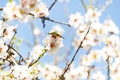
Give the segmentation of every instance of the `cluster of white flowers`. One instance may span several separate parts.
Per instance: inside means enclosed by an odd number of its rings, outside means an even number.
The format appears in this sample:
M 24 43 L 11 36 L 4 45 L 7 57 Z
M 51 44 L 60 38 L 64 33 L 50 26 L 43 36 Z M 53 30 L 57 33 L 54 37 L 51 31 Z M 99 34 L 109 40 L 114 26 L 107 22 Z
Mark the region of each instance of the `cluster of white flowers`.
M 4 44 L 4 41 L 0 40 L 0 58 L 5 59 L 6 59 L 8 55 L 7 50 L 8 49 L 7 45 Z
M 2 80 L 6 79 L 4 80 L 19 80 L 17 79 L 22 80 L 30 80 L 34 79 L 38 77 L 39 74 L 40 76 L 41 70 L 42 70 L 40 66 L 35 66 L 28 68 L 28 66 L 22 65 L 24 66 L 20 65 L 16 65 L 13 67 L 8 71 L 4 72 L 0 71 L 3 73 L 0 73 L 0 79 Z
M 61 76 L 65 69 L 63 69 L 59 68 L 55 63 L 55 65 L 47 64 L 49 63 L 44 64 L 38 61 L 45 55 L 46 51 L 47 53 L 56 55 L 58 51 L 64 46 L 63 42 L 64 38 L 63 36 L 64 30 L 61 26 L 54 26 L 52 29 L 43 40 L 43 44 L 39 43 L 35 43 L 29 52 L 28 56 L 26 58 L 19 53 L 19 49 L 15 47 L 15 40 L 17 32 L 18 27 L 16 26 L 11 26 L 6 23 L 10 23 L 6 21 L 16 20 L 24 22 L 28 21 L 31 16 L 33 19 L 38 18 L 46 18 L 49 14 L 48 8 L 47 8 L 46 4 L 41 1 L 43 0 L 20 0 L 19 4 L 12 0 L 9 0 L 9 1 L 4 8 L 3 6 L 2 13 L 2 19 L 4 20 L 0 20 L 0 80 L 58 80 Z M 82 48 L 88 52 L 87 54 L 81 54 L 83 55 L 79 57 L 79 62 L 77 62 L 77 67 L 72 67 L 75 65 L 73 64 L 68 64 L 68 69 L 62 77 L 65 78 L 62 80 L 87 80 L 85 79 L 92 80 L 106 80 L 110 75 L 111 80 L 119 80 L 120 78 L 120 39 L 118 35 L 120 33 L 118 28 L 112 19 L 108 18 L 104 22 L 100 22 L 100 16 L 102 15 L 102 11 L 101 10 L 97 10 L 97 8 L 93 8 L 94 6 L 92 7 L 87 7 L 86 12 L 83 16 L 80 12 L 76 12 L 75 14 L 71 14 L 69 17 L 69 21 L 68 22 L 71 27 L 69 28 L 74 28 L 76 31 L 76 36 L 74 36 L 74 39 L 72 43 L 72 46 L 78 49 L 78 47 L 81 41 L 83 41 L 81 48 Z M 31 26 L 34 27 L 32 31 L 32 33 L 34 38 L 39 37 L 41 33 L 40 29 L 37 27 Z M 52 20 L 49 20 L 57 23 L 64 24 L 64 23 L 57 21 Z M 109 73 L 110 74 L 105 75 L 104 67 Z M 67 2 L 71 0 L 69 0 L 58 0 L 62 2 Z M 105 4 L 108 5 L 111 3 L 111 0 L 110 0 Z M 94 49 L 94 47 L 98 46 L 98 48 L 100 44 L 100 48 Z M 104 61 L 106 65 L 101 67 L 102 62 L 104 65 Z M 86 36 L 86 34 L 88 30 L 89 28 L 90 30 Z M 74 60 L 74 57 L 71 59 Z M 68 53 L 67 58 L 69 55 Z M 17 54 L 17 56 L 14 55 Z M 56 56 L 54 57 L 57 58 Z
M 45 38 L 43 42 L 44 42 L 45 46 L 48 51 L 48 53 L 56 53 L 62 46 L 63 48 L 63 40 L 62 42 L 63 38 L 62 36 L 63 30 L 60 26 L 54 26 L 52 30 L 50 31 L 49 36 Z
M 21 2 L 21 4 L 17 5 L 19 4 L 15 4 L 17 3 L 13 1 L 12 2 L 8 2 L 4 8 L 3 9 L 3 14 L 2 14 L 4 19 L 7 20 L 18 19 L 18 20 L 26 22 L 30 16 L 30 15 L 34 16 L 34 18 L 44 17 L 49 15 L 49 13 L 48 9 L 44 3 L 42 1 L 38 0 L 33 0 L 35 1 L 31 0 L 20 0 Z
M 111 33 L 114 34 L 119 34 L 119 30 L 118 28 L 112 20 L 110 19 L 105 20 L 103 24 L 99 21 L 99 18 L 101 14 L 100 11 L 98 11 L 95 9 L 88 8 L 87 12 L 84 16 L 80 15 L 82 14 L 78 12 L 74 14 L 71 14 L 70 17 L 69 24 L 75 28 L 77 33 L 77 36 L 76 36 L 74 41 L 73 44 L 76 48 L 77 47 L 79 43 L 79 41 L 81 41 L 85 35 L 88 28 L 89 27 L 91 28 L 89 34 L 87 35 L 85 40 L 83 44 L 83 47 L 90 46 L 94 46 L 98 43 L 102 42 L 105 37 L 109 34 Z
M 88 74 L 87 70 L 88 72 L 88 68 L 83 66 L 78 66 L 77 68 L 71 67 L 69 71 L 67 72 L 65 76 L 65 80 L 77 80 L 81 79 L 82 80 L 87 79 Z
M 41 55 L 42 55 L 43 51 L 42 53 L 43 47 L 38 44 L 33 47 L 31 52 L 30 53 L 31 57 L 35 60 L 36 59 Z
M 88 8 L 87 7 L 87 12 L 83 15 L 82 16 L 80 12 L 76 12 L 75 14 L 71 14 L 69 17 L 69 23 L 74 29 L 75 27 L 76 32 L 76 36 L 75 36 L 72 44 L 75 48 L 79 48 L 78 47 L 80 43 L 83 39 L 89 27 L 90 29 L 90 30 L 85 39 L 82 45 L 82 47 L 86 50 L 88 50 L 88 52 L 89 53 L 82 56 L 80 56 L 80 65 L 87 67 L 101 63 L 103 61 L 107 62 L 106 61 L 108 58 L 109 56 L 109 60 L 108 60 L 110 64 L 109 65 L 111 69 L 109 70 L 111 71 L 109 76 L 111 76 L 111 79 L 115 80 L 120 79 L 120 77 L 117 75 L 120 75 L 119 72 L 119 62 L 118 64 L 120 57 L 120 39 L 118 35 L 120 34 L 119 29 L 116 25 L 113 20 L 109 18 L 103 21 L 105 22 L 101 23 L 100 21 L 100 17 L 102 13 L 102 12 L 94 8 L 90 8 L 92 7 Z M 90 73 L 93 75 L 90 78 L 93 80 L 106 80 L 106 75 L 104 75 L 102 71 L 97 71 L 97 73 Z M 98 46 L 102 47 L 98 50 L 99 49 L 93 49 L 91 50 L 90 48 L 95 47 L 97 46 Z M 76 78 L 75 80 L 77 80 Z M 90 52 L 89 50 L 90 49 Z
M 12 37 L 16 31 L 17 30 L 17 26 L 11 26 L 5 25 L 7 24 L 2 21 L 0 21 L 0 36 L 6 43 L 7 40 L 11 40 Z
M 10 42 L 13 37 L 14 33 L 15 34 L 17 27 L 18 26 L 10 26 L 6 25 L 3 21 L 0 20 L 0 58 L 5 59 L 6 59 L 9 54 L 7 53 L 8 47 L 6 43 Z
M 97 73 L 93 73 L 92 75 L 92 79 L 95 80 L 106 80 L 106 78 L 104 74 L 100 71 L 97 71 Z

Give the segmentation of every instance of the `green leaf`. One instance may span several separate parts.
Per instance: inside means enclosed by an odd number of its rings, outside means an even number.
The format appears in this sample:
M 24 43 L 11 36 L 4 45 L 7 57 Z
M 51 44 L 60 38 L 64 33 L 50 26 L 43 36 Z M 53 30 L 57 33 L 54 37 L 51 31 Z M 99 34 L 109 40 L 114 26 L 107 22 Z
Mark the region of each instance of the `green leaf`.
M 14 2 L 12 1 L 14 0 L 9 0 L 10 3 Z
M 16 38 L 18 37 L 14 36 L 14 40 L 18 39 Z
M 21 44 L 22 43 L 22 39 L 18 39 L 18 43 Z

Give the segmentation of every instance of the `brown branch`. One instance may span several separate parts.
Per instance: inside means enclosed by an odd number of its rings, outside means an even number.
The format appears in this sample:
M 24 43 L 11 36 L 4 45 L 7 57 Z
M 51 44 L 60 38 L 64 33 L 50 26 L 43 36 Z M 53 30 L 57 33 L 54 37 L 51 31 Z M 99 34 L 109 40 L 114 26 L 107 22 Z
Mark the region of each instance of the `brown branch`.
M 14 34 L 11 39 L 9 43 L 10 44 L 6 44 L 6 43 L 4 44 L 8 46 L 7 52 L 10 53 L 8 57 L 6 58 L 12 57 L 10 56 L 15 53 L 11 52 L 11 49 L 15 51 L 26 64 L 26 61 L 25 60 L 20 53 L 15 49 L 13 47 L 14 41 L 13 43 L 14 38 L 17 33 L 16 29 L 15 31 L 14 29 Z
M 0 11 L 4 10 L 2 9 L 4 8 L 0 7 Z
M 45 27 L 45 20 L 46 20 L 56 23 L 63 25 L 65 25 L 71 27 L 71 25 L 67 23 L 62 22 L 55 20 L 52 19 L 48 17 L 39 17 L 41 20 L 43 24 L 43 27 Z M 34 18 L 34 14 L 30 13 L 26 13 L 33 16 Z
M 110 80 L 110 63 L 109 59 L 110 61 L 110 56 L 108 56 L 106 60 L 107 64 L 107 77 L 108 79 L 106 80 Z
M 14 34 L 11 39 L 9 43 L 10 47 L 11 46 L 13 45 L 13 41 L 15 36 L 17 33 L 16 29 L 15 31 L 14 29 Z
M 87 72 L 88 73 L 87 80 L 90 80 L 90 72 L 91 72 L 89 68 Z
M 81 48 L 84 41 L 86 37 L 90 30 L 90 27 L 89 27 L 82 41 L 80 42 L 79 46 L 76 51 L 74 55 L 69 63 L 65 68 L 63 72 L 60 76 L 58 80 L 63 80 L 63 78 L 65 74 L 69 69 L 76 56 L 77 55 L 80 48 Z
M 45 17 L 42 19 L 46 20 L 56 23 L 64 25 L 71 27 L 68 23 L 66 23 L 58 21 L 51 19 L 49 17 Z
M 51 5 L 48 10 L 50 11 L 55 4 L 56 4 L 57 0 L 54 0 L 54 1 Z
M 91 75 L 91 71 L 95 68 L 95 65 L 91 65 L 93 66 L 88 66 L 88 70 L 87 71 L 88 75 L 87 76 L 87 80 L 90 80 Z
M 7 51 L 5 52 L 9 53 L 9 54 L 6 59 L 10 58 L 11 54 L 12 55 L 14 54 L 10 51 L 12 46 L 13 46 L 14 43 L 13 42 L 15 36 L 17 32 L 15 31 L 17 30 L 15 30 L 13 35 L 8 45 L 5 43 L 3 44 L 6 44 L 8 47 Z
M 19 55 L 23 62 L 24 61 L 26 63 L 25 59 L 24 59 L 20 53 L 15 49 L 12 47 L 10 48 L 12 49 Z
M 42 51 L 44 52 L 40 55 L 39 56 L 37 59 L 32 61 L 28 66 L 29 67 L 33 65 L 39 61 L 42 56 L 44 56 L 44 54 L 48 51 L 46 49 Z

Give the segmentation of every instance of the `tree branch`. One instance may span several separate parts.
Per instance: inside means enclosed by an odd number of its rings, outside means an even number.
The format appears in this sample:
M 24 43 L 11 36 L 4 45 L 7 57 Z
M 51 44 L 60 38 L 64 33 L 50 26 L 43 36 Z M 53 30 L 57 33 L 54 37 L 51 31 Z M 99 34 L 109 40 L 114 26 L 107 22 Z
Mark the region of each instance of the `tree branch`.
M 4 10 L 2 9 L 4 8 L 0 7 L 0 11 Z
M 46 49 L 42 51 L 44 52 L 40 55 L 39 56 L 37 59 L 32 61 L 28 66 L 29 67 L 33 65 L 39 61 L 42 56 L 44 56 L 44 54 L 48 51 Z
M 43 24 L 43 27 L 45 27 L 45 20 L 46 20 L 56 23 L 63 25 L 65 25 L 71 27 L 71 25 L 67 23 L 62 22 L 55 20 L 52 19 L 48 17 L 39 17 L 41 20 Z M 34 14 L 30 13 L 29 13 L 28 14 L 33 16 L 34 18 Z
M 110 61 L 110 56 L 108 56 L 106 61 L 107 63 L 107 80 L 110 80 L 110 63 L 109 59 Z
M 19 55 L 23 62 L 24 61 L 26 63 L 25 59 L 24 59 L 20 53 L 15 49 L 12 47 L 10 48 L 12 49 Z
M 65 74 L 69 69 L 76 56 L 77 55 L 80 48 L 81 48 L 84 41 L 86 37 L 90 30 L 90 27 L 89 27 L 82 41 L 80 42 L 79 46 L 76 51 L 74 55 L 69 63 L 65 68 L 63 72 L 60 76 L 58 80 L 63 80 L 63 78 Z
M 66 23 L 54 20 L 48 17 L 43 17 L 44 20 L 46 20 L 56 23 L 64 25 L 71 27 L 68 23 Z
M 54 0 L 54 1 L 51 5 L 48 10 L 50 11 L 55 4 L 56 4 L 57 0 Z

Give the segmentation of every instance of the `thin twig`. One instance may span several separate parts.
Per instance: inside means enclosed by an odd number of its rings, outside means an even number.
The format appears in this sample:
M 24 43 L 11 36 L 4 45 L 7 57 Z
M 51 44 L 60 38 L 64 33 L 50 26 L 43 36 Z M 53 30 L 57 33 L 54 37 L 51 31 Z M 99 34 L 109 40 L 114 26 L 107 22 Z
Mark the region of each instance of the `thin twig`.
M 26 63 L 25 59 L 24 59 L 20 53 L 15 49 L 12 47 L 10 48 L 12 49 L 21 57 L 19 58 L 23 58 L 21 59 Z
M 57 0 L 54 0 L 54 1 L 51 5 L 48 10 L 50 11 L 55 4 L 56 4 Z
M 26 61 L 25 60 L 20 53 L 12 47 L 14 43 L 13 41 L 15 36 L 17 33 L 16 29 L 15 31 L 14 29 L 14 34 L 11 39 L 9 43 L 10 44 L 4 44 L 8 46 L 8 48 L 7 52 L 10 53 L 11 53 L 10 55 L 9 53 L 10 56 L 7 57 L 10 57 L 11 56 L 12 53 L 10 51 L 10 49 L 14 50 L 22 59 L 26 64 Z
M 86 12 L 87 10 L 87 6 L 83 0 L 80 0 L 85 10 Z
M 13 41 L 16 34 L 17 33 L 15 29 L 14 34 L 11 39 L 8 45 L 8 48 L 6 52 L 9 53 L 9 54 L 6 59 L 10 58 L 11 55 L 13 55 L 10 50 L 11 50 L 11 48 L 13 45 L 14 44 Z M 5 42 L 4 44 L 6 44 Z
M 47 51 L 48 50 L 44 50 L 42 54 L 40 55 L 39 56 L 36 60 L 32 61 L 28 66 L 29 67 L 33 65 L 39 61 L 42 56 L 44 56 L 44 55 Z
M 87 72 L 88 73 L 87 78 L 87 80 L 90 80 L 90 75 L 91 69 L 89 68 Z
M 91 65 L 93 66 L 88 66 L 88 70 L 87 71 L 88 75 L 87 76 L 87 80 L 90 80 L 91 76 L 91 72 L 95 67 L 95 65 Z
M 43 24 L 43 27 L 45 27 L 45 20 L 46 20 L 56 23 L 64 25 L 71 27 L 71 25 L 67 23 L 62 22 L 55 20 L 54 20 L 48 17 L 39 17 L 41 20 Z M 30 13 L 29 13 L 28 14 L 33 16 L 34 18 L 34 14 Z
M 46 20 L 56 23 L 64 25 L 71 27 L 68 23 L 66 23 L 54 20 L 49 18 L 50 17 L 45 17 L 44 20 Z
M 81 48 L 84 41 L 86 37 L 90 30 L 90 27 L 89 27 L 82 41 L 80 42 L 79 46 L 76 51 L 74 55 L 69 63 L 65 68 L 63 72 L 60 76 L 58 80 L 63 80 L 63 78 L 65 74 L 69 69 L 76 56 L 77 55 L 80 48 Z
M 13 41 L 15 36 L 17 33 L 16 29 L 15 31 L 14 29 L 14 34 L 11 39 L 9 43 L 10 47 L 11 46 L 13 45 Z
M 88 50 L 86 54 L 88 55 L 90 52 L 92 48 L 92 47 L 91 45 L 88 49 Z
M 107 63 L 107 80 L 110 80 L 110 63 L 109 59 L 110 61 L 110 56 L 108 56 L 106 61 Z
M 10 60 L 16 65 L 18 65 L 18 63 L 16 59 L 12 56 L 11 55 Z
M 0 7 L 0 11 L 4 10 L 2 9 L 4 8 Z

